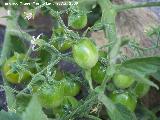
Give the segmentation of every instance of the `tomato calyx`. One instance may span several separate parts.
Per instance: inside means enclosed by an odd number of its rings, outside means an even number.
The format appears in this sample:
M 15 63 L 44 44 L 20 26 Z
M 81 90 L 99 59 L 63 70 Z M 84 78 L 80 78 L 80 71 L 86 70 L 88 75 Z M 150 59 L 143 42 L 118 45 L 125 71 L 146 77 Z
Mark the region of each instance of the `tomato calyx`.
M 27 80 L 30 80 L 31 74 L 33 70 L 32 71 L 32 66 L 31 68 L 29 63 L 28 65 L 29 60 L 28 62 L 24 61 L 25 55 L 26 54 L 22 54 L 16 53 L 16 54 L 8 59 L 5 63 L 3 67 L 3 71 L 4 77 L 5 77 L 7 81 L 13 84 L 18 84 Z

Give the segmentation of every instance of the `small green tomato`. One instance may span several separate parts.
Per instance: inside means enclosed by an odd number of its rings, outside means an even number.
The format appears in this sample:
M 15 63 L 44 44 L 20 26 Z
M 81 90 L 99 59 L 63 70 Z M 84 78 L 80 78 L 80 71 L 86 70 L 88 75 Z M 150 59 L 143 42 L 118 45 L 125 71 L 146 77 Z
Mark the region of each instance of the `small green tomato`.
M 129 109 L 129 110 L 133 112 L 135 109 L 137 104 L 137 100 L 135 96 L 132 94 L 128 92 L 123 92 L 115 91 L 111 93 L 110 96 L 111 100 L 115 103 L 118 103 L 123 105 Z
M 90 69 L 97 63 L 98 59 L 98 50 L 96 46 L 87 38 L 85 38 L 81 40 L 80 39 L 79 43 L 78 43 L 73 46 L 73 55 L 74 59 L 79 66 L 85 69 Z
M 116 87 L 119 88 L 124 89 L 130 87 L 134 82 L 135 81 L 131 76 L 123 74 L 115 74 L 113 78 L 113 81 Z

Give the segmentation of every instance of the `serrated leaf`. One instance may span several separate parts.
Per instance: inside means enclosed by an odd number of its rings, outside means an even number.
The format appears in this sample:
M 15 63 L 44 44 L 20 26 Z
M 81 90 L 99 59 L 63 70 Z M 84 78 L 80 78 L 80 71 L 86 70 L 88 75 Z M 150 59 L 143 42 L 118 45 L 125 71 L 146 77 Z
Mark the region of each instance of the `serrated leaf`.
M 147 108 L 141 105 L 138 105 L 137 109 L 136 110 L 136 115 L 138 120 L 157 120 L 157 118 L 155 114 Z
M 155 73 L 152 74 L 152 77 L 157 80 L 160 81 L 160 67 L 159 70 Z
M 8 87 L 4 87 L 6 95 L 7 106 L 9 111 L 15 111 L 16 106 L 15 102 L 16 104 L 15 99 L 14 91 Z
M 157 88 L 158 90 L 158 86 L 154 83 L 146 78 L 146 76 L 153 74 L 151 73 L 156 73 L 160 67 L 160 57 L 147 57 L 143 58 L 137 58 L 125 61 L 126 62 L 122 63 L 119 70 L 128 74 L 134 77 L 137 81 L 142 82 L 143 82 Z
M 25 53 L 27 49 L 26 48 L 25 44 L 23 42 L 19 37 L 15 36 L 12 35 L 11 38 L 12 48 L 14 52 L 17 51 L 15 52 L 21 53 Z
M 36 94 L 35 96 L 34 94 L 27 108 L 26 107 L 26 111 L 25 111 L 22 116 L 22 120 L 48 120 L 47 116 L 43 113 L 42 108 L 39 102 L 38 101 Z
M 18 96 L 16 96 L 16 110 L 19 114 L 20 113 L 24 112 L 30 101 L 31 97 L 31 95 L 22 94 Z
M 122 67 L 129 68 L 135 70 L 139 72 L 143 75 L 145 76 L 151 74 L 151 73 L 155 73 L 158 69 L 160 66 L 160 57 L 147 57 L 145 58 L 137 58 L 125 61 L 126 62 L 122 63 Z
M 26 29 L 28 26 L 28 21 L 21 16 L 19 16 L 18 21 L 18 23 L 22 29 Z
M 140 82 L 145 83 L 156 88 L 157 89 L 159 89 L 158 85 L 157 85 L 153 82 L 148 79 L 140 73 L 140 72 L 133 69 L 126 68 L 122 67 L 121 70 L 122 71 L 126 74 L 127 74 L 133 77 L 136 81 Z
M 0 110 L 0 120 L 21 120 L 20 116 L 18 114 L 11 112 L 7 112 L 2 110 L 1 112 Z
M 101 93 L 98 97 L 98 98 L 105 106 L 107 110 L 109 116 L 111 120 L 137 120 L 135 114 L 131 112 L 125 107 L 123 105 L 117 104 L 115 105 L 106 95 L 102 94 Z

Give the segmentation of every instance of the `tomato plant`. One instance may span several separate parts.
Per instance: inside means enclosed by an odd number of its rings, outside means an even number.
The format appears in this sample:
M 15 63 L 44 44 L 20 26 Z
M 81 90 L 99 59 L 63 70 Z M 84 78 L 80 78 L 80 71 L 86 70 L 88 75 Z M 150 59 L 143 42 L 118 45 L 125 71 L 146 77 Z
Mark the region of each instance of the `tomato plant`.
M 113 83 L 114 81 L 115 86 L 122 89 L 130 87 L 133 83 L 135 81 L 131 76 L 122 74 L 115 74 L 113 78 Z
M 82 39 L 78 42 L 80 43 L 75 44 L 73 47 L 73 56 L 77 64 L 81 67 L 85 69 L 87 69 L 91 68 L 97 63 L 98 59 L 98 50 L 94 44 L 87 38 L 83 38 L 85 39 Z
M 134 111 L 136 107 L 137 103 L 137 101 L 136 97 L 132 94 L 128 92 L 122 92 L 122 93 L 118 91 L 113 91 L 115 92 L 111 93 L 110 98 L 111 98 L 113 102 L 122 104 L 123 105 L 129 109 L 129 110 Z
M 0 119 L 6 120 L 10 118 L 18 120 L 46 120 L 50 119 L 71 120 L 69 119 L 77 120 L 84 119 L 88 120 L 92 119 L 99 120 L 105 119 L 116 120 L 135 120 L 148 119 L 155 120 L 159 117 L 156 113 L 159 108 L 154 108 L 148 109 L 139 98 L 141 98 L 148 93 L 151 86 L 159 90 L 159 84 L 154 81 L 159 80 L 160 57 L 152 54 L 147 55 L 144 53 L 154 53 L 153 50 L 157 51 L 159 47 L 159 40 L 160 34 L 159 29 L 154 29 L 150 32 L 149 36 L 144 38 L 152 40 L 149 47 L 144 47 L 141 43 L 141 41 L 137 42 L 132 36 L 116 35 L 119 30 L 119 21 L 124 22 L 118 18 L 122 16 L 119 13 L 129 9 L 144 7 L 159 6 L 160 2 L 131 3 L 115 4 L 118 0 L 78 0 L 58 2 L 55 1 L 50 5 L 51 0 L 41 0 L 39 4 L 34 2 L 29 5 L 29 3 L 16 5 L 7 4 L 8 0 L 6 0 L 5 7 L 1 4 L 8 12 L 4 43 L 1 52 L 0 65 L 3 75 L 3 84 L 0 85 L 1 90 L 0 94 L 5 93 L 6 98 L 1 103 L 7 104 L 5 111 L 0 110 Z M 49 19 L 41 21 L 41 17 L 49 17 Z M 139 23 L 138 15 L 133 15 Z M 127 17 L 128 12 L 125 12 L 125 20 Z M 18 52 L 23 54 L 11 55 Z M 101 43 L 102 38 L 107 41 Z M 137 102 L 143 104 L 137 106 Z M 133 12 L 133 14 L 138 14 L 138 12 Z M 138 34 L 144 35 L 140 31 Z M 134 24 L 136 22 L 127 22 Z M 23 0 L 24 3 L 29 1 Z M 144 26 L 138 28 L 144 28 Z M 122 30 L 124 29 L 122 25 Z M 94 38 L 95 33 L 96 37 Z
M 19 65 L 21 65 L 21 63 L 22 63 L 25 56 L 24 54 L 17 54 L 13 56 L 8 59 L 5 63 L 3 67 L 3 73 L 7 81 L 14 84 L 18 84 L 25 81 L 30 79 L 31 76 L 30 76 L 29 72 L 25 71 L 26 70 L 21 70 L 17 68 L 18 64 L 17 62 L 19 61 Z

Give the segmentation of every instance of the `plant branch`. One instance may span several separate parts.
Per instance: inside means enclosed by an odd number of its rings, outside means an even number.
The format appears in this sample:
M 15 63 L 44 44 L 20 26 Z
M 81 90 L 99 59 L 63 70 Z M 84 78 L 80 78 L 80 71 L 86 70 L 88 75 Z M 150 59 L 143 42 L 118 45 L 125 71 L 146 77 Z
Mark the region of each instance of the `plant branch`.
M 116 11 L 119 12 L 125 10 L 136 8 L 147 7 L 153 7 L 160 6 L 160 2 L 144 2 L 142 3 L 135 3 L 131 4 L 119 5 L 115 5 Z
M 87 69 L 86 71 L 85 69 L 85 78 L 87 79 L 91 90 L 93 90 L 93 88 L 91 76 L 91 69 Z

